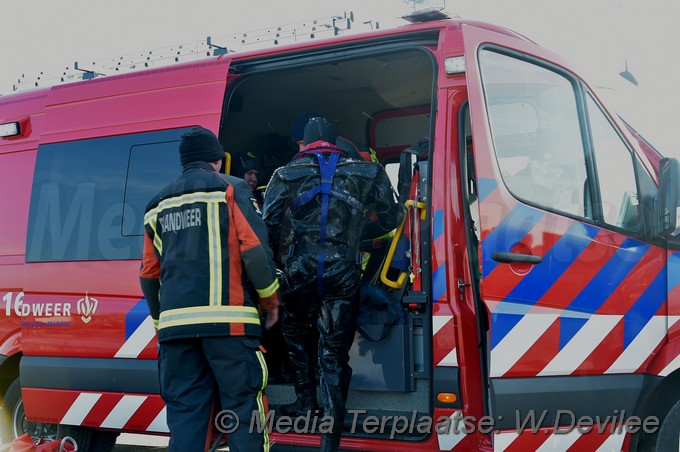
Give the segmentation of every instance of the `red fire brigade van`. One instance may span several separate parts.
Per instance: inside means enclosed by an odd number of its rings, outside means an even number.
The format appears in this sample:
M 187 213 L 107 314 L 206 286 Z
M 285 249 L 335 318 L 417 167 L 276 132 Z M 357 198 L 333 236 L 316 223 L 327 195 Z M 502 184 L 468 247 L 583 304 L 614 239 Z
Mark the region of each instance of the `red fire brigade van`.
M 66 432 L 78 437 L 82 449 L 109 450 L 119 432 L 168 434 L 164 405 L 159 395 L 154 328 L 138 283 L 145 203 L 179 172 L 178 139 L 185 130 L 199 124 L 214 131 L 231 157 L 231 171 L 238 176 L 239 156 L 251 153 L 259 162 L 261 184 L 296 152 L 289 125 L 301 111 L 316 111 L 331 120 L 340 135 L 373 152 L 394 177 L 394 187 L 410 210 L 394 237 L 367 245 L 366 291 L 382 294 L 382 304 L 367 296 L 349 364 L 354 368 L 342 449 L 376 451 L 493 450 L 677 450 L 680 425 L 680 246 L 678 234 L 678 162 L 664 158 L 606 108 L 590 86 L 563 59 L 516 33 L 493 25 L 462 20 L 435 20 L 384 30 L 213 57 L 194 62 L 71 83 L 0 97 L 0 298 L 0 369 L 5 441 L 28 431 L 36 437 Z M 313 425 L 279 425 L 272 417 L 274 449 L 314 450 L 320 442 Z M 267 389 L 270 411 L 295 399 L 292 384 L 275 378 Z

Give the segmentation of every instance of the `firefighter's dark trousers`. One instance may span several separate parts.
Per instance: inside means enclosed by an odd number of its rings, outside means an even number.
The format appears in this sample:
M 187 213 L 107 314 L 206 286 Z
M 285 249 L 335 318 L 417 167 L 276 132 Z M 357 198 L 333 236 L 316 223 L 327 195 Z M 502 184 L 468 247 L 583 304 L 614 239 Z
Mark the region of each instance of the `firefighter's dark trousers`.
M 332 286 L 325 280 L 324 293 L 319 298 L 316 283 L 308 285 L 286 295 L 282 307 L 282 329 L 288 350 L 295 372 L 295 387 L 298 398 L 306 398 L 311 391 L 316 392 L 314 373 L 317 363 L 320 367 L 320 383 L 324 414 L 333 418 L 333 433 L 323 440 L 332 447 L 321 450 L 337 450 L 346 412 L 345 405 L 352 373 L 349 363 L 349 352 L 355 336 L 359 306 L 359 283 L 342 287 Z M 318 336 L 318 346 L 315 342 Z
M 264 408 L 262 394 L 267 382 L 267 370 L 263 355 L 259 349 L 259 340 L 254 338 L 222 336 L 220 337 L 189 338 L 165 341 L 160 344 L 159 363 L 161 394 L 167 408 L 167 422 L 171 435 L 169 450 L 178 452 L 205 451 L 210 421 L 211 409 L 215 394 L 219 396 L 222 410 L 229 410 L 235 414 L 239 422 L 237 430 L 227 433 L 230 452 L 269 451 L 269 441 L 266 429 L 261 433 L 256 429 L 249 433 L 252 416 L 259 416 L 264 425 Z M 227 429 L 235 419 L 228 419 L 229 415 L 218 415 L 216 421 L 216 432 Z

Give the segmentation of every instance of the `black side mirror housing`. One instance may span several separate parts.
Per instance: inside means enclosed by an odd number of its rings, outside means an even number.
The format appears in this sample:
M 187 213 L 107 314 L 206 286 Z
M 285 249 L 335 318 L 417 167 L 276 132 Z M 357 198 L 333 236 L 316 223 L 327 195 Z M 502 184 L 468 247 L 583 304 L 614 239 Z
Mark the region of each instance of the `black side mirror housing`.
M 659 180 L 657 230 L 657 235 L 667 238 L 671 238 L 680 234 L 680 222 L 678 216 L 679 211 L 678 206 L 679 198 L 678 193 L 680 186 L 680 165 L 677 159 L 673 158 L 662 158 L 659 164 Z

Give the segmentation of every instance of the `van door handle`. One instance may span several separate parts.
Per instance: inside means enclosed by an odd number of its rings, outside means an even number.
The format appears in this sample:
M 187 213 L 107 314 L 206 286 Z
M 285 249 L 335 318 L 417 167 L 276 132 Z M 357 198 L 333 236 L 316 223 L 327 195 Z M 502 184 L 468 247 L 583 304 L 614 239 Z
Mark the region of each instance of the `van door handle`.
M 508 252 L 493 252 L 491 257 L 495 261 L 501 263 L 513 263 L 517 262 L 521 263 L 538 264 L 542 263 L 542 257 L 534 255 Z

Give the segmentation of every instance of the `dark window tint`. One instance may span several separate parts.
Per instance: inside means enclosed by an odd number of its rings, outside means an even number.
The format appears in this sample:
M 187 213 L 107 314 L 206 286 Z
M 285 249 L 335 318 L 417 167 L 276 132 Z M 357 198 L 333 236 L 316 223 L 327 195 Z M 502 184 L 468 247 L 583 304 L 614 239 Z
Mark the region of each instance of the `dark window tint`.
M 180 134 L 189 129 L 170 130 L 43 145 L 39 147 L 32 191 L 28 230 L 26 259 L 33 262 L 44 261 L 135 259 L 141 257 L 143 213 L 150 198 L 180 172 L 177 149 Z
M 130 151 L 130 160 L 123 215 L 122 235 L 126 236 L 135 235 L 143 235 L 143 217 L 146 206 L 153 196 L 172 179 L 178 176 L 181 172 L 181 167 L 177 153 L 178 141 L 172 141 L 133 146 Z

